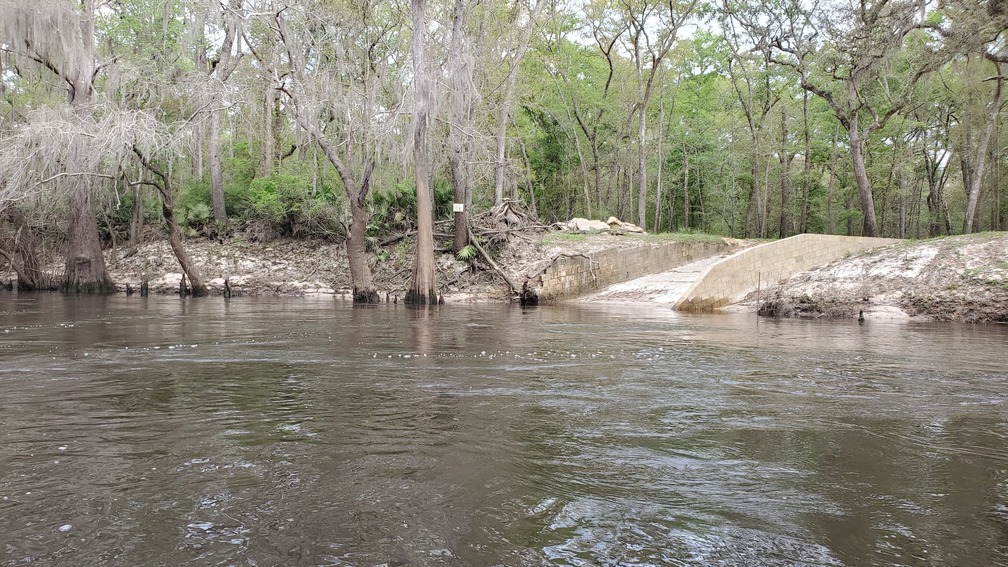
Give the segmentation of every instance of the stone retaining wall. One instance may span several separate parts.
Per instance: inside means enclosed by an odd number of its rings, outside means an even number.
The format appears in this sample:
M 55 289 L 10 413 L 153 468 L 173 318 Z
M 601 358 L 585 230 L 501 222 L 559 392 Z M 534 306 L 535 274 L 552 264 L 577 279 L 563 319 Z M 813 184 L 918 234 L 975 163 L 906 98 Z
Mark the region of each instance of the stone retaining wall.
M 583 256 L 561 257 L 548 267 L 532 284 L 538 287 L 538 299 L 542 302 L 552 302 L 571 298 L 602 289 L 608 286 L 652 274 L 670 270 L 694 261 L 729 252 L 737 247 L 725 241 L 648 243 L 634 248 L 610 249 Z
M 759 287 L 765 289 L 797 273 L 827 264 L 850 253 L 896 243 L 900 239 L 854 237 L 814 234 L 803 234 L 746 249 L 710 266 L 686 292 L 674 308 L 679 310 L 692 311 L 703 311 L 715 309 L 740 300 Z

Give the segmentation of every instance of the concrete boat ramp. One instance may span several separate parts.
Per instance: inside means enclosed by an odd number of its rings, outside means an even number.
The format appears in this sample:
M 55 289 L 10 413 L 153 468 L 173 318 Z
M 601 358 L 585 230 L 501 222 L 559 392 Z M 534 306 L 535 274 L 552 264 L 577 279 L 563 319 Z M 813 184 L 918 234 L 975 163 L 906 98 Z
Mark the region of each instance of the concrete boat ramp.
M 697 260 L 698 254 L 693 254 L 689 261 L 678 266 L 656 262 L 651 262 L 652 273 L 620 282 L 612 282 L 571 299 L 582 302 L 605 302 L 666 304 L 675 309 L 686 311 L 710 311 L 739 301 L 760 286 L 765 289 L 797 273 L 821 266 L 846 255 L 901 242 L 896 239 L 851 237 L 831 235 L 804 234 L 745 248 L 732 254 L 707 248 L 708 254 Z M 648 262 L 644 262 L 637 273 L 647 272 Z
M 576 298 L 576 302 L 609 303 L 651 303 L 671 306 L 677 304 L 688 289 L 695 283 L 708 267 L 724 259 L 728 255 L 718 255 L 689 263 L 664 272 L 653 274 L 611 285 L 600 291 Z

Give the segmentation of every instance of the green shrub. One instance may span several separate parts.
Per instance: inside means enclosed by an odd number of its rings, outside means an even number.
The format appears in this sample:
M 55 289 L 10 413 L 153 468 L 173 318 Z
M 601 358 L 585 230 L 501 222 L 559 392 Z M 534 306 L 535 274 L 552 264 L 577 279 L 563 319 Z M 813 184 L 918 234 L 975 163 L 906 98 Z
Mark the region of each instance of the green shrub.
M 417 209 L 416 204 L 416 187 L 412 180 L 401 182 L 391 188 L 374 190 L 371 194 L 369 201 L 370 222 L 368 228 L 368 235 L 378 236 L 411 230 L 416 224 Z M 447 180 L 439 179 L 433 183 L 433 212 L 434 220 L 450 218 L 453 213 L 454 188 Z
M 210 182 L 203 180 L 193 180 L 183 185 L 183 188 L 175 198 L 175 206 L 177 210 L 190 208 L 198 204 L 212 205 L 210 190 Z
M 224 186 L 224 197 L 226 214 L 230 217 L 236 217 L 243 218 L 250 214 L 250 210 L 252 207 L 252 191 L 248 184 L 231 183 Z
M 234 143 L 231 156 L 224 160 L 223 167 L 231 182 L 231 184 L 239 186 L 248 186 L 253 180 L 255 176 L 255 171 L 256 161 L 252 156 L 251 145 L 246 141 Z
M 344 232 L 342 220 L 344 216 L 343 208 L 330 189 L 321 190 L 313 195 L 310 182 L 303 177 L 291 175 L 278 174 L 252 180 L 248 187 L 248 210 L 245 216 L 251 220 L 264 221 L 273 225 L 277 233 L 284 235 L 326 237 L 341 236 Z
M 453 214 L 454 192 L 454 188 L 451 183 L 444 179 L 440 179 L 435 181 L 433 189 L 434 211 L 433 209 L 434 220 L 451 218 Z
M 389 189 L 377 189 L 371 192 L 369 207 L 370 221 L 366 231 L 369 236 L 377 237 L 385 234 L 406 231 L 415 225 L 416 213 L 416 203 L 415 186 L 410 182 L 402 182 Z
M 175 199 L 175 218 L 189 236 L 193 236 L 205 230 L 212 219 L 212 205 L 209 182 L 201 180 L 195 180 L 185 184 Z
M 185 229 L 188 236 L 194 236 L 199 233 L 205 231 L 212 217 L 212 209 L 210 205 L 205 203 L 199 202 L 185 208 L 177 210 L 176 217 L 181 213 L 181 223 Z

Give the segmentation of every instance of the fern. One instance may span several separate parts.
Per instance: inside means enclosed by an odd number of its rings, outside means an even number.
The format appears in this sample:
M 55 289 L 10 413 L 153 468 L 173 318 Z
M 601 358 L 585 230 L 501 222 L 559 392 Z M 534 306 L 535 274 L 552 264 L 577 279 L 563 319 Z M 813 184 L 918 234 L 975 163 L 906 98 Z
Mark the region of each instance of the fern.
M 477 250 L 473 244 L 468 244 L 458 251 L 456 255 L 457 259 L 464 262 L 471 263 L 476 259 L 477 255 Z

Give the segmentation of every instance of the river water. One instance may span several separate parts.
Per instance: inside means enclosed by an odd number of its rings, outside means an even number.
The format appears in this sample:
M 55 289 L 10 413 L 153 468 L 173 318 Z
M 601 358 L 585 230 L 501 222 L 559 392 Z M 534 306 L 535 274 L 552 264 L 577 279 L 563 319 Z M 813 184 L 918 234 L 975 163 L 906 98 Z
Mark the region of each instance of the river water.
M 746 315 L 682 315 L 663 308 L 577 305 L 529 309 L 500 305 L 449 305 L 427 312 L 391 305 L 360 309 L 334 299 L 100 298 L 7 294 L 0 304 L 0 565 L 755 565 L 1008 565 L 1008 327 L 768 320 Z

